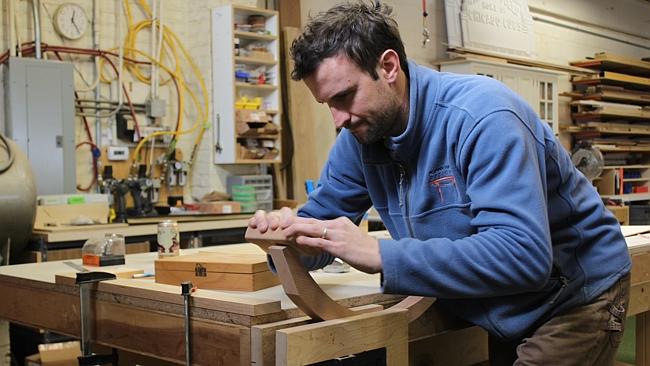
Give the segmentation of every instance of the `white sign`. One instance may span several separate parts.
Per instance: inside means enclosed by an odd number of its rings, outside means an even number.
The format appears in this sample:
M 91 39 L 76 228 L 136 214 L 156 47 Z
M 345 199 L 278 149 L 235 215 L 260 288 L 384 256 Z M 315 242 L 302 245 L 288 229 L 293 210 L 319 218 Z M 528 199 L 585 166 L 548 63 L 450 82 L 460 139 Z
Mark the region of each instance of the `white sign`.
M 526 0 L 445 0 L 445 6 L 449 46 L 480 50 L 503 54 L 507 56 L 515 56 L 533 58 L 535 54 L 533 22 Z

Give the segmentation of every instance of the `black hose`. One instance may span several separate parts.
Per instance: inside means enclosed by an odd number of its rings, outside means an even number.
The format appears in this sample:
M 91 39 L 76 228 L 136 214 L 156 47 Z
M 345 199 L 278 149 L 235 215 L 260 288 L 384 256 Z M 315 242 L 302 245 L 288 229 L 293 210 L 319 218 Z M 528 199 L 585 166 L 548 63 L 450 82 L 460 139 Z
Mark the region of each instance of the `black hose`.
M 10 146 L 6 138 L 1 134 L 0 135 L 0 139 L 5 146 L 6 146 L 6 150 L 8 155 L 8 160 L 3 164 L 5 165 L 0 165 L 0 174 L 1 174 L 8 170 L 12 165 L 14 161 L 14 155 Z

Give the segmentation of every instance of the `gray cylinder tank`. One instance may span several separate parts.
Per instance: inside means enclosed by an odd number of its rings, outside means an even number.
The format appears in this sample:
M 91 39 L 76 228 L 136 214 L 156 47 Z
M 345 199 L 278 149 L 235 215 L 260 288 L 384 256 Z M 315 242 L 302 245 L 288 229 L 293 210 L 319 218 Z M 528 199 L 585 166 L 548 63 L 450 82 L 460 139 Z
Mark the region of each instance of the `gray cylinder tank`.
M 21 252 L 29 241 L 34 223 L 36 210 L 36 187 L 30 165 L 26 156 L 14 142 L 0 134 L 0 248 L 4 249 L 9 237 L 11 241 L 10 258 Z M 0 255 L 5 256 L 4 250 Z

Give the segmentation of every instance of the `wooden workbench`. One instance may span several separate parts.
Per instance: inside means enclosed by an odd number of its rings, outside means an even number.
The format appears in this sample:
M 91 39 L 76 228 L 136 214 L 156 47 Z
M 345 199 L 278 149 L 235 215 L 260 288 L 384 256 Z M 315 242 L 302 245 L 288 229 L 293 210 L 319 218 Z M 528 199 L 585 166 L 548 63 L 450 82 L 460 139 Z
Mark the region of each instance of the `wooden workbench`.
M 192 296 L 191 316 L 193 361 L 201 365 L 267 365 L 274 349 L 271 330 L 294 326 L 304 321 L 303 315 L 285 295 L 280 286 L 254 292 L 238 292 L 198 290 Z M 94 299 L 95 323 L 95 340 L 101 344 L 178 363 L 184 362 L 183 323 L 183 301 L 179 286 L 156 284 L 151 278 L 143 279 L 119 279 L 98 284 Z M 0 317 L 17 323 L 79 337 L 79 303 L 78 292 L 75 286 L 55 283 L 55 274 L 76 272 L 61 261 L 0 267 Z M 421 320 L 411 325 L 409 332 L 411 359 L 443 361 L 439 364 L 461 364 L 457 358 L 449 362 L 450 357 L 462 357 L 464 362 L 473 363 L 486 359 L 485 333 L 476 327 L 468 327 L 447 316 L 434 306 Z M 629 246 L 633 262 L 631 302 L 628 315 L 637 315 L 637 365 L 650 365 L 650 263 L 650 244 L 638 242 Z M 335 274 L 314 271 L 313 276 L 329 296 L 348 307 L 376 304 L 392 304 L 402 297 L 380 294 L 379 277 L 353 270 L 349 273 Z M 152 271 L 155 252 L 127 256 L 126 267 Z M 224 252 L 259 250 L 249 244 L 233 245 L 187 250 L 182 253 L 192 253 L 197 251 Z M 629 229 L 646 232 L 650 227 Z

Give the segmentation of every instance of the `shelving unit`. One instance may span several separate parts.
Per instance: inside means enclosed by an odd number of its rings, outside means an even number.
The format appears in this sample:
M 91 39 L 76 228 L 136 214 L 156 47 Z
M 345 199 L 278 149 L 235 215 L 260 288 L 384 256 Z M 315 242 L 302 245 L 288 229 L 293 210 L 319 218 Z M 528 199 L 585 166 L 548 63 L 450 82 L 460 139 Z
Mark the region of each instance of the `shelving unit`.
M 589 75 L 573 76 L 574 92 L 564 94 L 573 98 L 571 105 L 574 124 L 566 130 L 573 133 L 576 141 L 588 141 L 602 152 L 605 159 L 605 166 L 600 177 L 594 180 L 594 184 L 603 198 L 619 200 L 627 204 L 649 203 L 650 199 L 650 63 L 599 52 L 594 58 L 572 62 L 571 65 L 595 70 L 599 73 Z
M 246 164 L 277 163 L 281 162 L 281 143 L 280 136 L 281 106 L 278 25 L 278 12 L 269 10 L 236 5 L 228 5 L 212 9 L 213 99 L 215 122 L 213 127 L 215 152 L 214 159 L 215 164 Z

